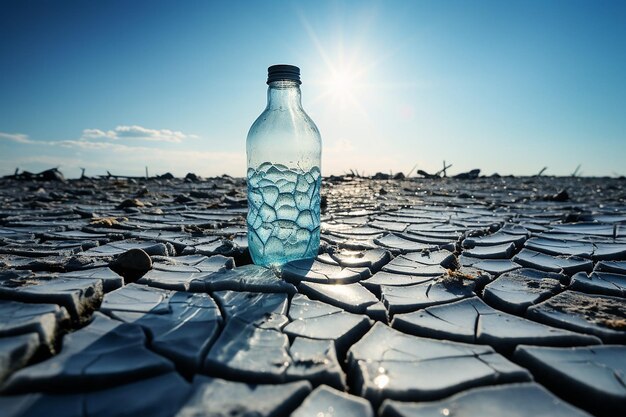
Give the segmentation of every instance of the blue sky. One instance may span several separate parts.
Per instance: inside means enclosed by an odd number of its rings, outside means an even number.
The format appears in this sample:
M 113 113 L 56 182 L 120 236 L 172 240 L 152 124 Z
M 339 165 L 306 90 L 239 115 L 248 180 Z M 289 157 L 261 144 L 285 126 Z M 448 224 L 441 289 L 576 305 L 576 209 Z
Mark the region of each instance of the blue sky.
M 429 172 L 439 169 L 444 159 L 458 172 L 480 167 L 485 174 L 533 174 L 548 165 L 547 174 L 568 175 L 581 163 L 584 175 L 626 175 L 626 2 L 586 1 L 271 1 L 16 1 L 0 2 L 0 174 L 12 173 L 16 167 L 36 171 L 58 165 L 71 178 L 85 166 L 88 176 L 110 172 L 140 176 L 148 165 L 150 173 L 245 175 L 245 139 L 249 127 L 266 105 L 266 67 L 280 62 L 301 66 L 303 105 L 323 133 L 323 174 L 340 174 L 352 168 L 364 173 L 408 171 L 415 165 Z

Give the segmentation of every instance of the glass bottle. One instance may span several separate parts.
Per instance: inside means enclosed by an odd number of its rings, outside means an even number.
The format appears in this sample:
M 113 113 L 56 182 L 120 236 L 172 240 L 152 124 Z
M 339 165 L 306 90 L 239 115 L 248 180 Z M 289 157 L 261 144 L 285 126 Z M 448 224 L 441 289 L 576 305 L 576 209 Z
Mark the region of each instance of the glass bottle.
M 254 264 L 276 267 L 292 260 L 312 258 L 317 256 L 320 238 L 321 137 L 315 124 L 302 108 L 300 86 L 300 71 L 298 67 L 287 65 L 275 65 L 268 68 L 268 80 L 267 107 L 251 126 L 247 138 L 247 157 L 248 213 L 247 218 L 249 250 Z

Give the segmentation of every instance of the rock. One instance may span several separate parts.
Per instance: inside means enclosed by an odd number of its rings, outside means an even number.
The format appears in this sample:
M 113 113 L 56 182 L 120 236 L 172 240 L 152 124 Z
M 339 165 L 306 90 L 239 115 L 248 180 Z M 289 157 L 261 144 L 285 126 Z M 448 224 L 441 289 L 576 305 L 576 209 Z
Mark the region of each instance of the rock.
M 175 179 L 174 175 L 168 172 L 166 173 L 161 175 L 157 175 L 157 178 L 160 179 L 167 180 L 171 180 Z
M 546 386 L 562 398 L 596 415 L 603 416 L 613 416 L 621 410 L 626 409 L 626 385 L 624 377 L 626 373 L 626 346 L 601 346 L 566 348 L 554 348 L 527 346 L 519 346 L 515 352 L 515 360 L 529 368 L 538 381 Z
M 456 179 L 466 180 L 470 180 L 477 179 L 480 173 L 480 169 L 473 169 L 467 172 L 458 174 L 454 176 L 452 177 Z
M 497 417 L 505 415 L 511 417 L 529 417 L 542 416 L 565 417 L 592 417 L 588 414 L 561 400 L 537 383 L 520 383 L 489 387 L 474 388 L 439 401 L 416 403 L 410 403 L 387 400 L 383 403 L 379 413 L 380 417 L 437 417 L 449 415 L 457 417 Z
M 192 173 L 187 173 L 186 177 L 185 175 L 185 180 L 187 180 L 191 182 L 198 182 L 200 179 L 196 174 Z
M 65 180 L 64 175 L 56 168 L 52 168 L 54 169 L 49 169 L 41 172 L 38 175 L 42 180 L 47 181 L 54 181 L 65 182 Z
M 372 179 L 377 180 L 388 180 L 392 178 L 392 175 L 379 172 L 372 177 Z
M 182 204 L 186 204 L 191 203 L 195 201 L 194 199 L 188 196 L 182 195 L 184 194 L 179 194 L 174 198 L 174 202 L 177 203 Z
M 118 209 L 122 209 L 132 207 L 143 207 L 145 206 L 143 202 L 136 198 L 132 198 L 134 199 L 127 199 L 121 202 L 117 207 Z
M 130 249 L 120 255 L 112 261 L 110 262 L 109 267 L 121 275 L 125 277 L 125 279 L 131 282 L 143 275 L 152 268 L 152 261 L 149 255 L 143 249 Z
M 322 416 L 333 415 L 345 417 L 374 417 L 374 413 L 369 402 L 359 397 L 345 393 L 323 385 L 314 390 L 304 401 L 291 415 L 291 417 L 299 417 Z

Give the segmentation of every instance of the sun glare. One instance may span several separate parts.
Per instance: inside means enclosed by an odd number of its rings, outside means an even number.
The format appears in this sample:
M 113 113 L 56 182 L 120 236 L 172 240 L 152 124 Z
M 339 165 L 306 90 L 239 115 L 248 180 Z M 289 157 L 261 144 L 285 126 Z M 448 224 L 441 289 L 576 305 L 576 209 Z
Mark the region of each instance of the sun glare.
M 358 88 L 358 80 L 356 80 L 354 72 L 346 68 L 341 68 L 343 69 L 336 70 L 331 73 L 328 80 L 324 83 L 328 94 L 332 100 L 342 105 L 350 104 L 351 101 L 357 100 Z
M 334 109 L 355 111 L 367 118 L 367 113 L 363 104 L 365 91 L 372 86 L 368 76 L 369 70 L 377 63 L 373 60 L 369 59 L 363 54 L 366 49 L 367 39 L 353 39 L 346 43 L 340 34 L 330 37 L 333 41 L 322 42 L 304 15 L 300 15 L 302 24 L 313 44 L 319 57 L 319 61 L 322 65 L 317 77 L 312 83 L 318 85 L 320 93 L 313 99 L 313 103 L 324 100 L 329 102 L 329 107 Z

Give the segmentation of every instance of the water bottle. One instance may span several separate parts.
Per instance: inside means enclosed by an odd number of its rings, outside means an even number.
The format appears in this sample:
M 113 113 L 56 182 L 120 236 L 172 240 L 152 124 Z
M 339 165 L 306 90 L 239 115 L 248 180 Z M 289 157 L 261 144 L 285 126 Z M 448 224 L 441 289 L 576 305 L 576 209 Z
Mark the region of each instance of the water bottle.
M 251 126 L 247 138 L 247 170 L 248 210 L 247 221 L 249 250 L 254 264 L 268 266 L 278 266 L 293 260 L 312 258 L 317 255 L 320 239 L 321 137 L 315 124 L 302 108 L 300 86 L 300 68 L 290 65 L 275 65 L 268 68 L 268 98 L 266 108 Z

